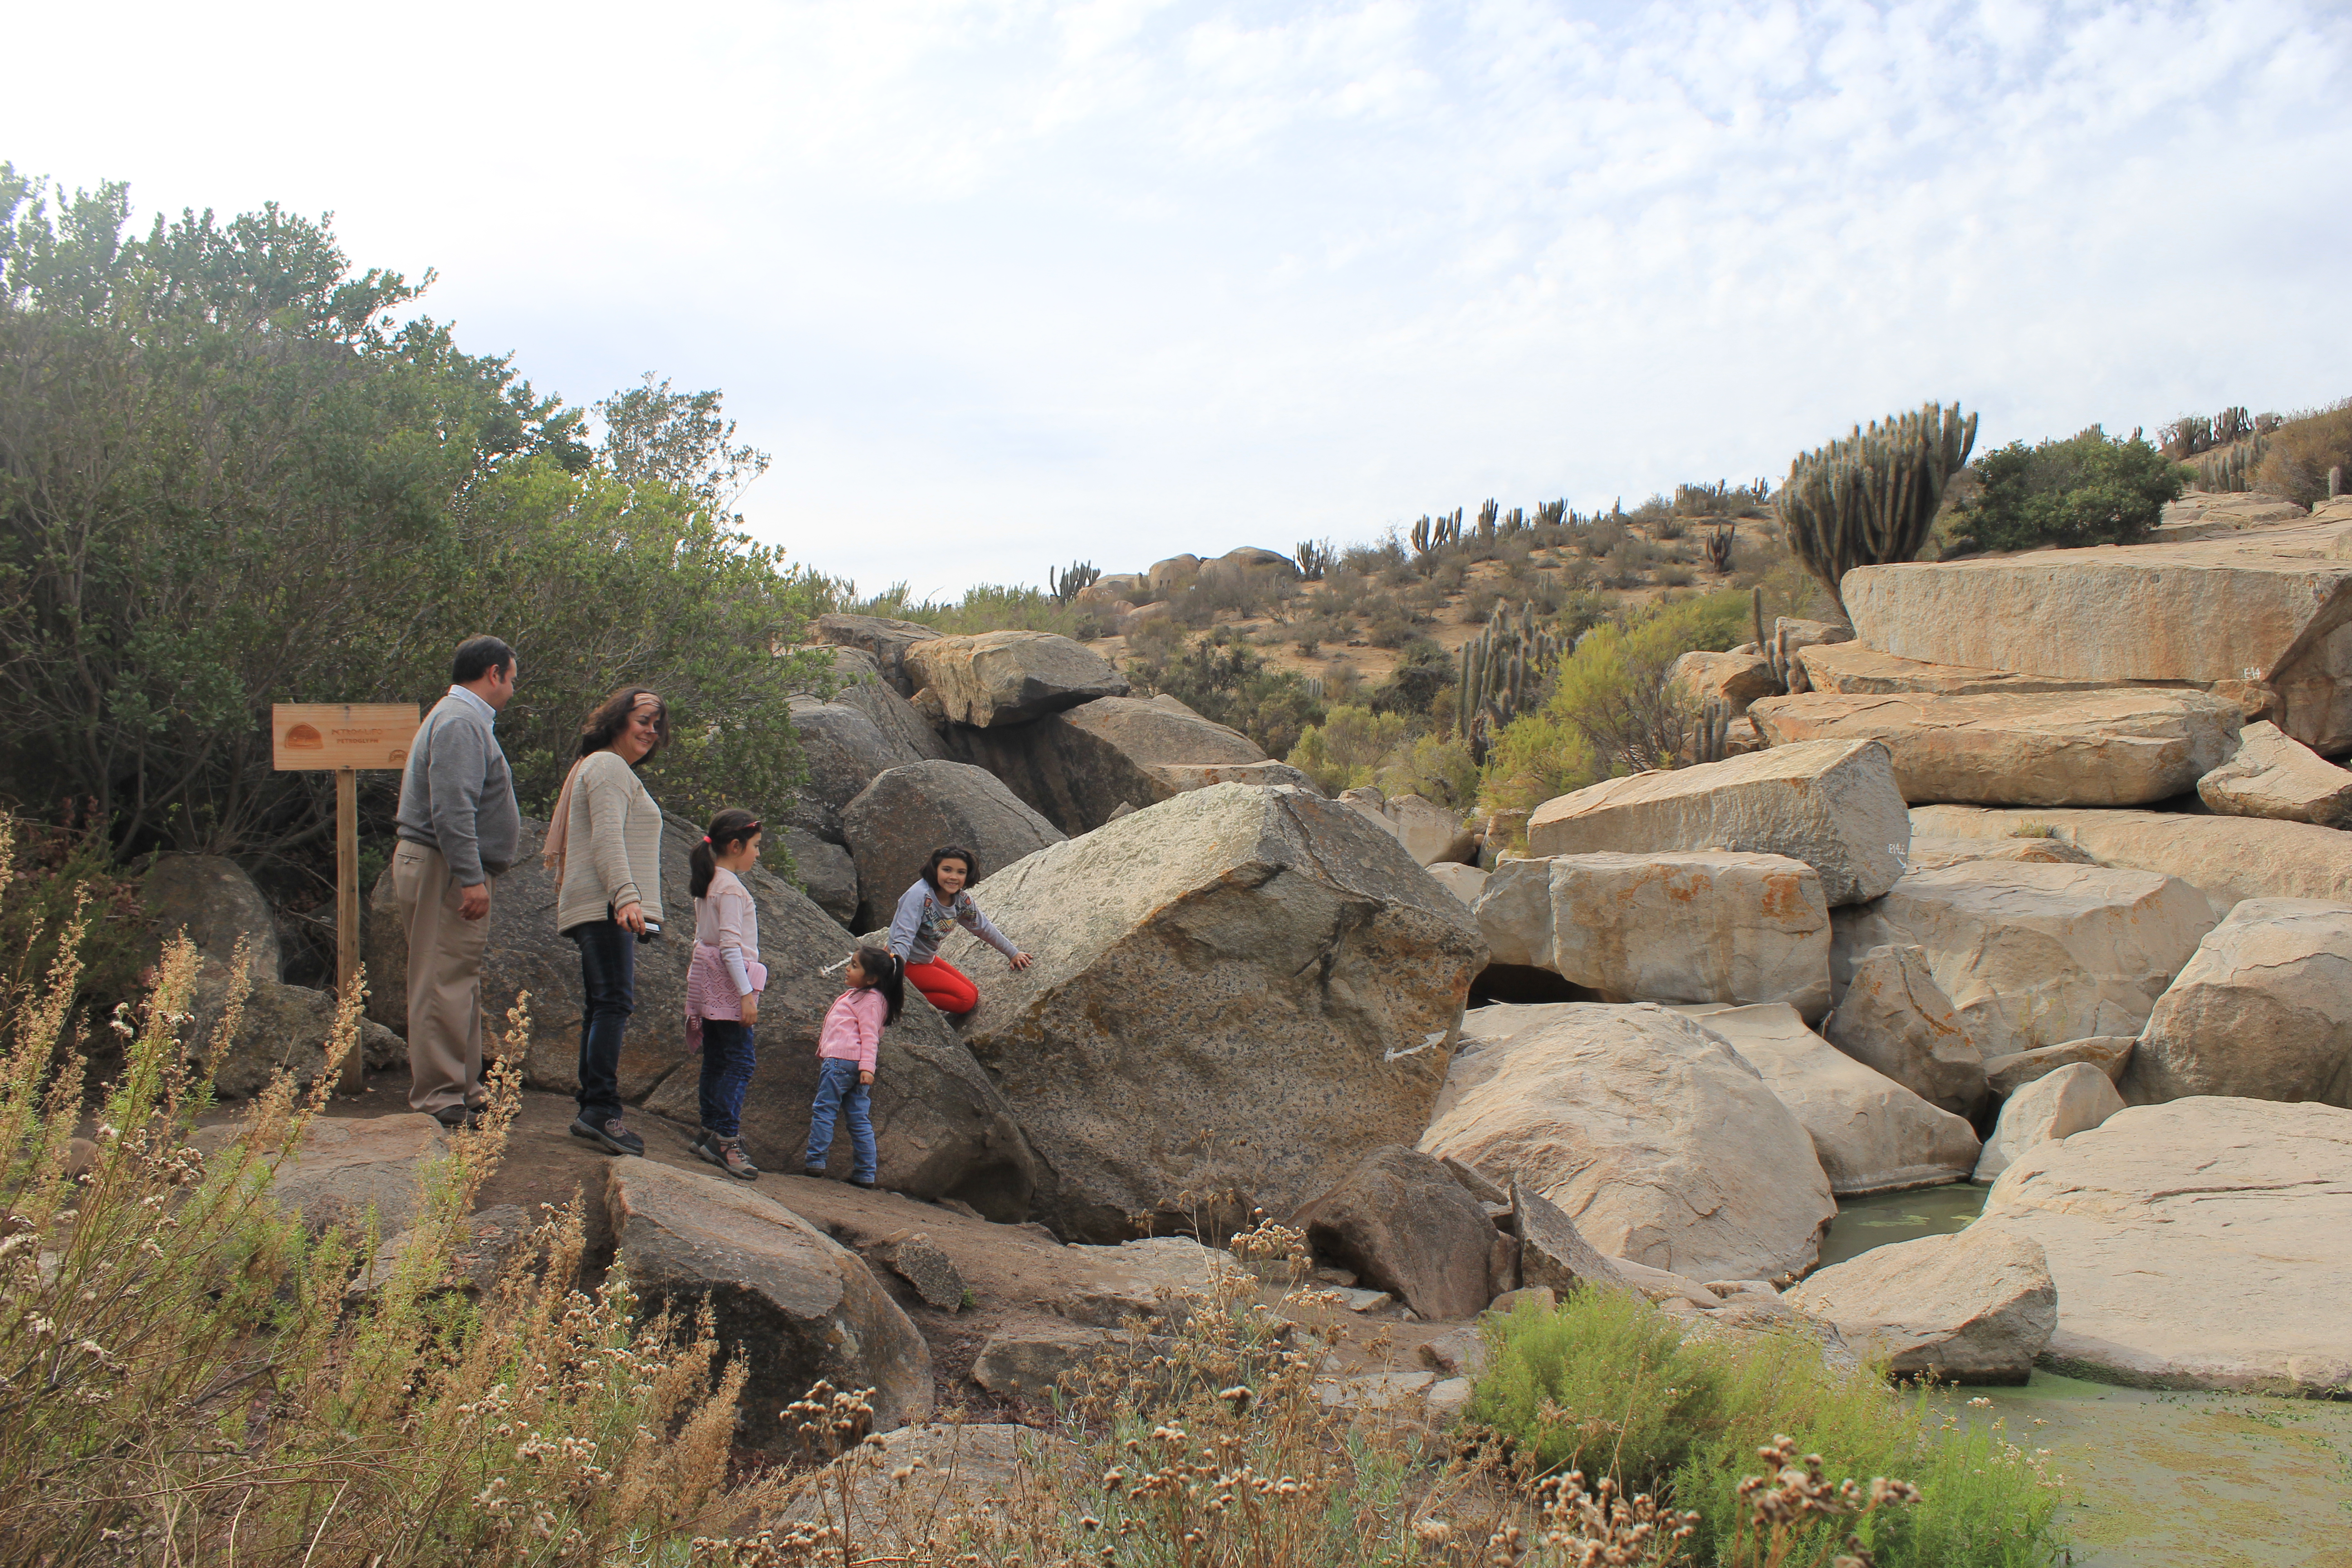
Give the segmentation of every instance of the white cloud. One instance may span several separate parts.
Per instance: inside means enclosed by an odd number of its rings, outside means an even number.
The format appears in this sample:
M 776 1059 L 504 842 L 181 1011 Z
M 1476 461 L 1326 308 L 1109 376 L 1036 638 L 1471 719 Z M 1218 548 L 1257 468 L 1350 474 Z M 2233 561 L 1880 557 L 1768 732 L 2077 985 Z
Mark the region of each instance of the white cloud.
M 391 37 L 366 14 L 255 7 L 33 16 L 17 42 L 44 61 L 0 107 L 0 155 L 75 183 L 121 176 L 143 204 L 332 207 L 356 259 L 442 274 L 430 303 L 478 350 L 511 350 L 537 382 L 584 402 L 648 369 L 725 391 L 746 432 L 780 459 L 747 501 L 755 524 L 819 567 L 945 590 L 979 579 L 1039 580 L 1049 560 L 1130 567 L 1177 549 L 1354 536 L 1440 506 L 1637 497 L 1680 479 L 1768 472 L 1852 422 L 1936 395 L 1983 408 L 1988 440 L 2146 422 L 2230 401 L 2287 406 L 2345 395 L 2341 280 L 2352 183 L 2351 26 L 2327 4 L 1706 3 L 1694 5 L 1021 3 L 720 5 L 654 21 L 639 8 L 418 7 Z

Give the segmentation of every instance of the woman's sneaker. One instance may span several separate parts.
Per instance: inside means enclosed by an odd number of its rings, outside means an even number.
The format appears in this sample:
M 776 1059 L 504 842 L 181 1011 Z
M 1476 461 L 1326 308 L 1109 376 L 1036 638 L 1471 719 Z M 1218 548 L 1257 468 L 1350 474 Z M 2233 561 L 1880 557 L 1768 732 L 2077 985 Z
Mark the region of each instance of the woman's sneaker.
M 761 1173 L 744 1152 L 740 1138 L 717 1135 L 706 1132 L 696 1142 L 695 1152 L 702 1160 L 719 1166 L 730 1175 L 744 1181 L 756 1180 Z
M 641 1137 L 628 1128 L 620 1118 L 612 1118 L 593 1124 L 584 1118 L 575 1118 L 569 1129 L 572 1135 L 597 1143 L 611 1153 L 635 1156 L 644 1155 L 645 1145 Z

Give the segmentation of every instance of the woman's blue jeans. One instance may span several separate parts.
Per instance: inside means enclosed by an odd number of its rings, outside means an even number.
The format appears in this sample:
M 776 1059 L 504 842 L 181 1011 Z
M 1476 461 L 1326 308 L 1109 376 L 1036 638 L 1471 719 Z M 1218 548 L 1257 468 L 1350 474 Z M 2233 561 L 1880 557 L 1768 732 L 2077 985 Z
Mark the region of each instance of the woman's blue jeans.
M 618 1065 L 628 1020 L 634 1010 L 634 970 L 637 942 L 633 933 L 611 919 L 573 927 L 568 932 L 580 949 L 584 1000 L 578 1068 L 578 1102 L 580 1118 L 593 1127 L 624 1116 L 618 1084 Z
M 813 1122 L 804 1167 L 814 1172 L 824 1167 L 839 1117 L 847 1117 L 854 1153 L 854 1179 L 870 1184 L 877 1179 L 878 1150 L 869 1114 L 870 1087 L 858 1083 L 859 1068 L 856 1061 L 824 1058 L 813 1108 Z
M 734 1137 L 740 1134 L 740 1117 L 757 1059 L 753 1028 L 737 1020 L 703 1019 L 702 1024 L 702 1057 L 698 1089 L 700 1126 L 705 1130 L 723 1137 Z

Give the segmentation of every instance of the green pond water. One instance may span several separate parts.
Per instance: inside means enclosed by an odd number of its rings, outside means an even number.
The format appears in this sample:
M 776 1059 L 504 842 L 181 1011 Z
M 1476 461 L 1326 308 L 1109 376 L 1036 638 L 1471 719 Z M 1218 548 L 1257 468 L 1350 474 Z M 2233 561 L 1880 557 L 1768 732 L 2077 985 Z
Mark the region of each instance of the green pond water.
M 1958 1389 L 1941 1396 L 1969 1423 L 1999 1421 L 2006 1439 L 2028 1449 L 2047 1449 L 2050 1469 L 2063 1479 L 2074 1545 L 2070 1563 L 2091 1568 L 2352 1568 L 2352 1403 L 2271 1399 L 2249 1395 L 2140 1390 L 2037 1373 L 2024 1387 Z M 1891 1243 L 1963 1230 L 1980 1212 L 1985 1189 L 1962 1184 L 1843 1201 L 1822 1248 L 1824 1266 Z

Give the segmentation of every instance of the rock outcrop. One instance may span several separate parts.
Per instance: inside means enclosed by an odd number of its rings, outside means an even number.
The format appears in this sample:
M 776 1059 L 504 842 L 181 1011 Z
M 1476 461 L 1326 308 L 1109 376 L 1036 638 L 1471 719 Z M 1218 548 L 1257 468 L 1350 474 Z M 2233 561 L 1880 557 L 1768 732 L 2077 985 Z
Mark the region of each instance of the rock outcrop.
M 682 1172 L 645 1160 L 620 1160 L 608 1167 L 604 1200 L 609 1224 L 632 1288 L 648 1308 L 670 1307 L 689 1318 L 708 1301 L 720 1339 L 743 1359 L 750 1372 L 738 1403 L 740 1437 L 753 1447 L 783 1451 L 797 1439 L 782 1423 L 780 1412 L 821 1379 L 845 1390 L 870 1389 L 876 1427 L 885 1429 L 927 1419 L 935 1403 L 929 1352 L 923 1337 L 858 1258 L 785 1207 L 725 1177 Z
M 1425 1321 L 1460 1321 L 1483 1310 L 1490 1300 L 1489 1255 L 1498 1234 L 1486 1212 L 1438 1160 L 1402 1145 L 1387 1145 L 1369 1152 L 1339 1184 L 1302 1206 L 1288 1222 L 1305 1231 L 1317 1255 L 1355 1273 L 1361 1283 L 1393 1295 Z
M 1929 968 L 1982 1056 L 2003 1055 L 2098 1035 L 2136 1034 L 2213 922 L 2206 901 L 2187 883 L 2154 873 L 2083 866 L 1982 861 L 1913 872 L 1874 906 L 1856 912 L 1839 939 L 1863 950 L 1879 942 L 1924 948 Z
M 2122 1081 L 2126 1099 L 2140 1104 L 2205 1094 L 2352 1106 L 2352 904 L 2315 900 L 2247 900 L 2210 931 L 2168 990 L 2158 999 Z
M 992 874 L 981 893 L 992 919 L 1036 958 L 1032 969 L 990 976 L 964 1039 L 990 1068 L 1057 1184 L 1051 1221 L 1066 1236 L 1096 1239 L 1131 1235 L 1131 1215 L 1191 1217 L 1201 1202 L 1289 1214 L 1373 1147 L 1418 1138 L 1443 1079 L 1459 1009 L 1486 955 L 1470 912 L 1410 860 L 1398 842 L 1346 807 L 1303 790 L 1222 784 L 1178 795 Z M 958 931 L 943 952 L 971 973 L 976 940 Z
M 938 759 L 948 754 L 936 728 L 914 706 L 896 678 L 886 675 L 875 655 L 851 647 L 819 645 L 824 654 L 832 691 L 815 689 L 800 694 L 811 700 L 852 707 L 865 713 L 887 738 L 912 752 L 907 760 Z
M 2352 835 L 2309 824 L 2144 810 L 2053 809 L 2028 811 L 1942 805 L 1914 808 L 1914 831 L 1924 836 L 2002 840 L 2022 832 L 2050 836 L 2085 850 L 2101 865 L 2177 877 L 2205 895 L 2216 921 L 2242 900 L 2257 898 L 2305 898 L 2352 902 Z
M 769 837 L 788 854 L 794 877 L 810 900 L 845 929 L 855 924 L 860 905 L 856 861 L 845 847 L 798 826 L 782 826 L 768 829 Z
M 1866 949 L 1857 961 L 1839 1006 L 1823 1027 L 1828 1038 L 1842 1053 L 1914 1093 L 1931 1106 L 1961 1118 L 1973 1118 L 1988 1091 L 1981 1056 L 1965 1023 L 1936 980 L 1925 951 L 1917 946 L 1887 944 Z
M 823 839 L 838 844 L 846 843 L 842 810 L 880 773 L 889 769 L 926 760 L 920 752 L 891 740 L 862 710 L 842 703 L 822 703 L 797 698 L 792 703 L 793 728 L 807 765 L 808 776 L 787 812 L 786 820 Z
M 379 1235 L 389 1237 L 410 1227 L 421 1207 L 426 1165 L 447 1152 L 447 1132 L 435 1118 L 423 1113 L 404 1112 L 365 1118 L 312 1118 L 294 1155 L 279 1166 L 271 1184 L 271 1196 L 283 1208 L 298 1211 L 305 1226 L 316 1232 L 333 1225 L 359 1233 L 373 1215 Z
M 1901 1084 L 1837 1049 L 1811 1031 L 1794 1010 L 1783 1005 L 1738 1007 L 1696 1006 L 1678 1009 L 1723 1039 L 1749 1065 L 1807 1131 L 1834 1194 L 1841 1197 L 1948 1184 L 1968 1175 L 1979 1158 L 1979 1141 L 1969 1121 L 1926 1100 Z
M 2003 1103 L 1995 1129 L 1986 1142 L 1970 1179 L 1990 1185 L 2028 1149 L 2095 1128 L 2125 1106 L 2112 1081 L 2096 1066 L 2076 1062 L 2059 1068 L 2025 1086 Z
M 1922 661 L 2076 679 L 2183 681 L 2205 687 L 2257 671 L 2283 700 L 2282 730 L 2325 754 L 2352 750 L 2352 671 L 2336 635 L 2352 619 L 2352 561 L 2332 555 L 2343 526 L 2315 522 L 2184 543 L 2043 551 L 1955 562 L 1862 567 L 1847 574 L 1840 588 L 1861 640 L 1874 649 Z
M 276 983 L 280 979 L 282 957 L 271 907 L 249 877 L 236 862 L 221 856 L 162 855 L 141 880 L 140 896 L 152 920 L 143 947 L 148 963 L 152 963 L 166 941 L 184 931 L 202 961 L 197 982 L 200 990 L 215 988 L 227 977 L 238 942 L 246 943 L 246 972 L 249 981 Z
M 1804 647 L 1799 656 L 1811 691 L 1849 696 L 1926 695 L 1957 697 L 2000 693 L 2014 694 L 2104 690 L 2127 682 L 2030 675 L 2008 671 L 1932 664 L 1881 652 L 1859 640 Z
M 1668 671 L 1667 683 L 1680 689 L 1695 706 L 1711 697 L 1722 702 L 1733 716 L 1744 715 L 1756 700 L 1780 694 L 1784 689 L 1769 660 L 1758 655 L 1695 650 L 1679 656 Z
M 1956 1235 L 1934 1236 L 1879 1247 L 1814 1274 L 1788 1294 L 1790 1306 L 1832 1321 L 1846 1342 L 1864 1358 L 1885 1358 L 1891 1373 L 1966 1384 L 2023 1384 L 2059 1323 L 2060 1298 L 2042 1247 L 2028 1237 L 1973 1226 Z
M 1486 1006 L 1465 1017 L 1464 1040 L 1420 1148 L 1486 1170 L 1510 1171 L 1567 1213 L 1583 1237 L 1602 1253 L 1696 1277 L 1780 1278 L 1810 1267 L 1835 1205 L 1809 1136 L 1754 1069 L 1696 1021 L 1653 1005 L 1570 1004 Z
M 1100 698 L 1126 695 L 1129 683 L 1106 659 L 1069 638 L 1054 633 L 1010 630 L 941 638 L 911 646 L 904 657 L 908 676 L 935 693 L 949 721 L 984 728 L 1024 722 Z
M 910 647 L 941 637 L 936 629 L 919 623 L 877 616 L 830 613 L 819 616 L 814 631 L 821 642 L 856 649 L 872 658 L 882 679 L 902 696 L 911 696 L 920 683 L 905 668 L 905 655 Z
M 1528 852 L 1538 857 L 1612 851 L 1635 854 L 1723 849 L 1786 856 L 1814 867 L 1831 907 L 1868 900 L 1885 892 L 1898 878 L 1910 828 L 1885 746 L 1867 740 L 1785 745 L 1715 763 L 1609 780 L 1542 804 L 1528 819 Z
M 1475 857 L 1475 843 L 1459 814 L 1412 793 L 1391 797 L 1377 788 L 1368 786 L 1346 791 L 1339 797 L 1398 838 L 1416 862 L 1426 867 L 1443 863 L 1463 863 Z
M 2199 692 L 2140 688 L 2086 692 L 1860 695 L 1810 694 L 1759 700 L 1748 712 L 1774 747 L 1822 740 L 1877 740 L 1889 747 L 1896 784 L 1906 802 L 2091 806 L 2133 805 L 2183 795 L 2231 754 L 2243 719 L 2238 705 Z
M 1127 811 L 1141 809 L 1185 792 L 1220 783 L 1310 785 L 1303 773 L 1271 759 L 1242 733 L 1205 719 L 1171 696 L 1152 698 L 1105 697 L 1024 724 L 986 728 L 955 726 L 947 737 L 958 760 L 986 768 L 1005 783 L 1022 800 L 1070 837 L 1088 832 Z
M 1045 847 L 1064 840 L 1065 835 L 985 770 L 960 763 L 930 761 L 892 768 L 877 776 L 843 811 L 843 823 L 858 871 L 860 894 L 859 931 L 886 927 L 902 893 L 919 877 L 934 849 L 950 844 L 969 847 L 977 857 L 976 877 L 982 879 Z
M 1491 874 L 1472 865 L 1443 862 L 1425 868 L 1433 879 L 1461 900 L 1467 907 L 1475 909 L 1487 884 Z
M 207 996 L 201 985 L 194 1020 L 184 1035 L 193 1058 L 210 1072 L 215 1091 L 225 1100 L 247 1099 L 259 1094 L 280 1069 L 289 1073 L 298 1086 L 307 1089 L 319 1076 L 338 1012 L 333 993 L 270 981 L 254 982 L 245 998 L 237 1031 L 226 1050 L 215 1059 L 211 1047 L 225 995 L 217 991 Z M 406 1068 L 407 1057 L 404 1039 L 370 1017 L 359 1019 L 359 1049 L 369 1072 Z M 387 982 L 396 992 L 404 985 L 404 976 L 394 975 Z
M 2219 815 L 2305 822 L 2339 830 L 2352 825 L 2352 773 L 2331 763 L 2266 721 L 2244 726 L 2236 755 L 2199 779 L 2196 790 L 2208 807 Z
M 1488 878 L 1475 910 L 1494 963 L 1546 968 L 1610 1001 L 1787 1003 L 1815 1020 L 1830 1006 L 1830 919 L 1821 879 L 1809 864 L 1776 855 L 1720 851 L 1647 854 L 1591 853 L 1502 861 Z
M 2059 1291 L 2060 1321 L 2042 1363 L 2061 1372 L 2149 1387 L 2217 1388 L 2318 1395 L 2352 1384 L 2352 1254 L 2341 1238 L 2352 1233 L 2352 1111 L 2329 1106 L 2200 1097 L 2119 1111 L 2096 1129 L 2032 1149 L 2001 1175 L 1972 1230 L 2023 1236 L 2042 1247 Z
M 1628 1289 L 1624 1267 L 1600 1253 L 1584 1237 L 1564 1211 L 1514 1174 L 1509 1190 L 1512 1230 L 1517 1240 L 1517 1290 L 1541 1290 L 1557 1299 L 1579 1289 Z
M 1043 1173 L 1011 1108 L 944 1019 L 910 986 L 900 1018 L 883 1033 L 870 1108 L 879 1146 L 879 1185 L 925 1201 L 957 1198 L 1000 1223 L 1025 1220 Z M 786 889 L 760 897 L 761 947 L 770 975 L 755 1035 L 759 1058 L 741 1110 L 741 1134 L 754 1161 L 768 1171 L 789 1173 L 802 1168 L 819 1066 L 814 1048 L 824 1012 L 842 987 L 840 973 L 824 973 L 851 951 L 851 938 L 809 902 Z M 699 1058 L 689 1057 L 646 1101 L 647 1109 L 690 1127 L 698 1124 Z M 845 1129 L 832 1142 L 831 1169 L 845 1179 L 854 1160 Z M 672 1033 L 681 1033 L 681 1014 L 659 1021 Z

